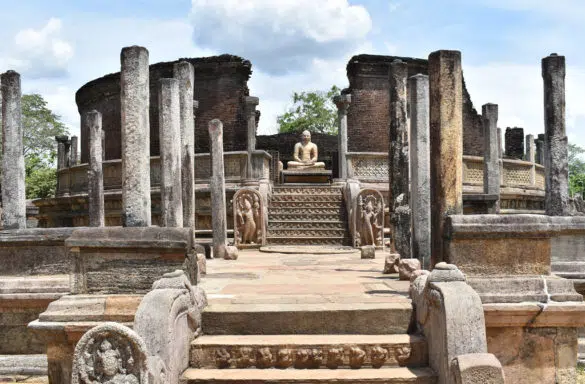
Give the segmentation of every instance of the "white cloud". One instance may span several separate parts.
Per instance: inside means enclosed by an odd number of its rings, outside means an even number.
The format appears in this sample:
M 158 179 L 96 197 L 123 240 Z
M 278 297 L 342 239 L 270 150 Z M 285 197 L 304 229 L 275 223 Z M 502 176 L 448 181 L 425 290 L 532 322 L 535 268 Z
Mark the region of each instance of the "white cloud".
M 60 20 L 52 17 L 43 28 L 37 30 L 30 28 L 22 30 L 16 34 L 14 40 L 15 46 L 11 55 L 5 64 L 31 78 L 42 78 L 61 77 L 66 75 L 68 71 L 67 67 L 74 54 L 74 50 L 72 45 L 61 37 L 62 24 Z
M 328 0 L 324 1 L 306 0 L 250 0 L 246 1 L 234 0 L 192 0 L 191 20 L 194 27 L 193 37 L 196 44 L 216 50 L 240 55 L 250 59 L 256 67 L 268 73 L 281 74 L 303 70 L 311 66 L 313 58 L 328 59 L 342 57 L 363 43 L 372 26 L 370 15 L 363 6 L 349 5 L 347 0 Z
M 509 126 L 516 126 L 524 128 L 526 134 L 535 134 L 544 133 L 543 84 L 540 65 L 520 65 L 508 63 L 493 63 L 481 66 L 464 66 L 464 74 L 467 87 L 475 107 L 481 112 L 481 105 L 490 102 L 498 104 L 499 108 L 499 115 L 498 126 L 504 129 Z M 585 69 L 568 66 L 566 77 L 566 124 L 569 141 L 585 147 L 585 109 L 581 106 L 585 105 Z

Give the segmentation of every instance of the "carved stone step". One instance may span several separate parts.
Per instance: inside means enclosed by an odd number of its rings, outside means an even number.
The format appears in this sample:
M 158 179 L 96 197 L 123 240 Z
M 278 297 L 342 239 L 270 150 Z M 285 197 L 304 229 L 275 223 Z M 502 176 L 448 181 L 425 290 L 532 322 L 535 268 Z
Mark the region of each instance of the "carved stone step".
M 427 346 L 424 337 L 404 334 L 402 335 L 258 335 L 240 336 L 236 335 L 220 336 L 203 336 L 195 340 L 191 345 L 190 366 L 194 368 L 218 369 L 235 368 L 294 368 L 298 369 L 317 368 L 379 368 L 383 366 L 398 366 L 421 367 L 428 365 Z M 250 356 L 249 361 L 245 356 Z
M 309 214 L 301 213 L 297 214 L 284 212 L 284 213 L 269 212 L 269 222 L 278 221 L 302 222 L 323 221 L 334 221 L 338 220 L 344 223 L 346 217 L 345 213 L 319 213 Z
M 383 384 L 434 384 L 438 381 L 435 373 L 429 368 L 406 368 L 398 367 L 396 368 L 366 369 L 356 370 L 345 369 L 335 370 L 322 369 L 318 370 L 279 370 L 275 369 L 269 370 L 245 369 L 222 370 L 218 369 L 195 369 L 191 368 L 185 371 L 181 379 L 181 383 L 186 384 L 212 383 L 216 384 L 251 383 L 257 384 L 268 383 L 291 384 L 295 383 L 302 384 L 325 383 L 348 384 Z
M 317 214 L 331 214 L 340 215 L 344 213 L 343 207 L 331 208 L 316 207 L 312 208 L 290 207 L 269 207 L 269 214 L 306 214 L 310 215 Z
M 325 220 L 317 221 L 319 220 L 303 222 L 296 220 L 269 220 L 268 230 L 291 229 L 298 228 L 301 224 L 303 229 L 328 229 L 345 230 L 346 226 L 345 222 L 341 220 Z
M 346 236 L 346 229 L 314 229 L 302 227 L 303 228 L 279 229 L 269 229 L 267 235 L 269 237 L 306 237 L 310 236 L 327 238 L 332 237 L 342 237 Z
M 342 195 L 342 189 L 340 188 L 326 186 L 320 187 L 308 187 L 304 186 L 292 187 L 283 187 L 277 186 L 273 188 L 273 194 L 279 194 L 277 195 L 286 194 L 308 194 L 315 195 L 322 194 L 326 195 L 331 194 L 337 194 Z
M 295 335 L 303 334 L 307 335 L 338 334 L 350 335 L 355 334 L 381 335 L 396 334 L 406 334 L 409 326 L 412 310 L 410 303 L 399 302 L 368 303 L 364 302 L 349 305 L 340 303 L 296 304 L 217 304 L 210 304 L 202 313 L 202 327 L 207 335 Z
M 276 202 L 298 202 L 307 201 L 311 202 L 316 201 L 322 201 L 342 203 L 343 201 L 342 195 L 338 194 L 317 195 L 307 194 L 276 194 L 271 197 L 271 203 Z
M 270 209 L 275 208 L 294 208 L 292 207 L 299 208 L 331 208 L 342 209 L 343 205 L 339 202 L 323 201 L 319 201 L 274 201 L 270 203 Z
M 267 244 L 272 245 L 350 245 L 352 240 L 348 237 L 325 238 L 306 236 L 308 237 L 297 237 L 293 238 L 287 237 L 267 237 Z

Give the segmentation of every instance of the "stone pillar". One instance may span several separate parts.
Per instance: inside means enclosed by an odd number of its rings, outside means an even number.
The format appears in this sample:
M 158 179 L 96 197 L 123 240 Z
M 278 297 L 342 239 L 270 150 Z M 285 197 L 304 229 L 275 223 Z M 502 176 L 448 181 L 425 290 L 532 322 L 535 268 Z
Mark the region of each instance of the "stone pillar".
M 535 162 L 535 141 L 533 135 L 529 134 L 530 135 L 526 135 L 526 140 L 525 144 L 526 152 L 525 156 L 525 160 L 533 164 L 530 171 L 530 182 L 531 186 L 535 186 L 536 182 L 536 169 L 534 164 Z
M 105 226 L 103 177 L 102 124 L 102 116 L 100 112 L 94 110 L 85 114 L 84 119 L 84 123 L 86 126 L 86 131 L 89 132 L 89 159 L 88 182 L 89 218 L 89 226 L 94 227 L 101 227 Z
M 25 183 L 25 169 L 23 139 L 23 131 L 21 107 L 21 82 L 20 75 L 13 71 L 7 71 L 0 76 L 2 108 L 2 178 L 1 182 L 2 202 L 2 220 L 4 229 L 26 229 L 26 206 Z
M 183 227 L 182 185 L 181 178 L 181 126 L 180 122 L 181 118 L 179 88 L 179 80 L 172 78 L 163 78 L 159 80 L 160 87 L 159 92 L 158 104 L 159 114 L 159 131 L 160 153 L 161 175 L 161 222 L 163 227 Z
M 544 134 L 538 134 L 536 141 L 535 139 L 536 151 L 536 162 L 541 165 L 544 165 Z
M 193 65 L 186 61 L 182 61 L 173 65 L 173 75 L 179 82 L 180 121 L 181 153 L 181 179 L 182 189 L 181 193 L 182 197 L 183 220 L 183 226 L 195 229 L 195 184 L 194 161 L 195 128 L 194 121 L 194 102 L 193 98 L 194 90 L 194 72 Z
M 102 157 L 103 161 L 106 161 L 105 142 L 106 144 L 105 137 L 105 132 L 102 128 L 101 134 L 102 150 Z
M 408 141 L 407 102 L 407 88 L 408 64 L 399 60 L 395 60 L 390 65 L 389 75 L 390 103 L 390 130 L 389 134 L 390 148 L 389 162 L 390 182 L 389 189 L 390 219 L 392 227 L 392 235 L 394 250 L 406 259 L 412 257 L 411 242 L 411 215 L 409 203 L 409 164 Z
M 70 140 L 70 151 L 69 162 L 69 166 L 76 166 L 78 163 L 79 158 L 78 151 L 78 137 L 76 136 L 72 136 Z
M 227 239 L 226 198 L 225 187 L 224 166 L 223 143 L 223 123 L 218 119 L 214 119 L 209 122 L 208 128 L 210 137 L 211 173 L 210 184 L 211 202 L 213 241 L 213 246 L 214 258 L 223 258 L 225 253 L 225 248 Z
M 517 127 L 512 128 L 508 127 L 505 133 L 505 155 L 510 158 L 514 159 L 523 160 L 525 152 L 524 147 L 524 142 L 525 138 L 524 133 L 524 129 Z
M 463 129 L 462 108 L 462 80 L 461 53 L 457 51 L 440 50 L 429 54 L 430 108 L 430 136 L 431 162 L 431 206 L 432 266 L 443 260 L 444 249 L 443 232 L 445 218 L 449 215 L 463 214 L 462 187 L 463 183 L 462 162 L 463 145 L 462 136 Z
M 409 78 L 408 83 L 408 88 L 410 107 L 410 136 L 412 152 L 410 160 L 411 190 L 412 224 L 412 257 L 418 258 L 423 269 L 430 270 L 431 254 L 431 243 L 430 168 L 429 116 L 429 78 L 425 75 L 419 74 Z
M 542 74 L 544 85 L 545 147 L 545 165 L 546 185 L 545 208 L 546 214 L 552 216 L 569 216 L 568 171 L 568 145 L 565 127 L 565 57 L 554 53 L 542 60 Z
M 338 109 L 339 128 L 338 129 L 338 160 L 339 178 L 345 180 L 347 179 L 347 162 L 346 155 L 348 151 L 348 137 L 347 114 L 349 106 L 351 102 L 351 94 L 346 94 L 344 95 L 335 96 L 333 100 Z
M 256 148 L 256 107 L 259 103 L 258 97 L 248 96 L 246 99 L 247 133 L 247 149 L 248 153 L 247 160 L 247 166 L 246 179 L 253 179 L 253 172 L 252 155 Z
M 498 154 L 500 159 L 504 158 L 503 157 L 502 138 L 502 132 L 501 128 L 497 128 L 497 132 L 498 150 Z
M 67 156 L 68 154 L 69 140 L 68 136 L 55 136 L 55 140 L 57 141 L 57 169 L 62 169 L 68 167 L 68 160 Z
M 125 47 L 121 52 L 121 76 L 120 81 L 121 95 L 121 117 L 122 165 L 122 221 L 124 227 L 146 227 L 151 225 L 150 158 L 149 87 L 149 54 L 147 49 L 139 46 Z
M 489 103 L 482 106 L 482 121 L 484 133 L 484 176 L 483 180 L 484 186 L 484 194 L 497 195 L 498 198 L 494 205 L 488 209 L 488 213 L 495 214 L 499 212 L 500 200 L 500 184 L 501 180 L 500 169 L 500 152 L 501 154 L 500 140 L 498 140 L 498 130 L 497 126 L 498 114 L 498 105 Z

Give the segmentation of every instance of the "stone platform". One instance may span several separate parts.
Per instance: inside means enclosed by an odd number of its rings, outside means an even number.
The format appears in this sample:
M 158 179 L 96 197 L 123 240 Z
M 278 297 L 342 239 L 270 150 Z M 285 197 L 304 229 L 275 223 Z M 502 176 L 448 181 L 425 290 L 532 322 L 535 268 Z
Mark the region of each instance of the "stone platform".
M 302 184 L 329 184 L 332 179 L 332 171 L 328 170 L 316 170 L 312 171 L 306 170 L 282 170 L 281 173 L 281 179 L 283 184 L 293 183 Z

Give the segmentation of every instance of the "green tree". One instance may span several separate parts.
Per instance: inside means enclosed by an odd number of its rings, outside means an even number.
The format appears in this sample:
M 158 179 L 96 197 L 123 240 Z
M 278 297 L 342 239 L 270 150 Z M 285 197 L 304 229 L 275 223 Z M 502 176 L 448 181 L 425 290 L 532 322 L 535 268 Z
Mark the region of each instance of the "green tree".
M 311 132 L 316 132 L 336 135 L 338 130 L 338 122 L 337 109 L 332 100 L 333 97 L 340 94 L 340 88 L 334 85 L 329 91 L 297 92 L 293 93 L 293 105 L 284 114 L 277 116 L 277 121 L 279 125 L 279 132 L 284 133 L 288 132 L 297 133 L 307 130 Z
M 585 149 L 575 144 L 568 144 L 568 158 L 569 180 L 569 191 L 571 196 L 579 193 L 583 195 L 585 191 L 585 162 L 583 159 L 583 154 L 585 154 Z
M 25 159 L 25 169 L 26 197 L 30 199 L 37 198 L 53 197 L 56 189 L 56 164 L 57 148 L 55 136 L 68 135 L 68 130 L 61 121 L 61 117 L 50 110 L 42 96 L 38 94 L 24 94 L 21 99 L 23 131 L 23 148 Z

